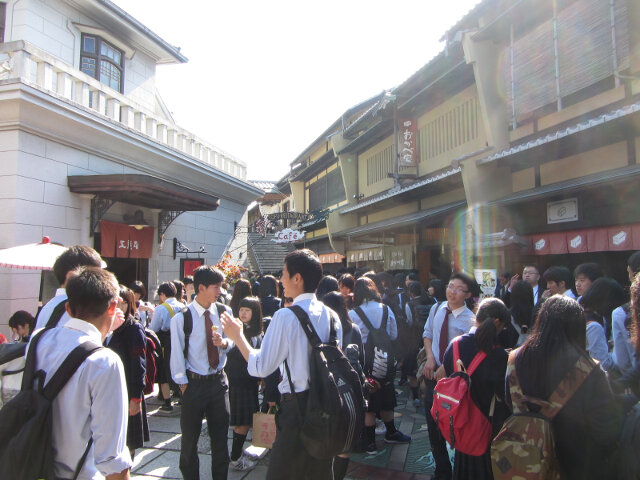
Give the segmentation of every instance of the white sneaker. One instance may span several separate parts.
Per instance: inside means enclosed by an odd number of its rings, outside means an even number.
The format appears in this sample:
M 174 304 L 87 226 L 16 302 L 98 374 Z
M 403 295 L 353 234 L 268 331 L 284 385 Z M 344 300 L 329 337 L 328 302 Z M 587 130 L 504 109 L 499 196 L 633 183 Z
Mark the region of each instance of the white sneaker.
M 239 471 L 246 471 L 250 470 L 254 468 L 256 464 L 248 459 L 243 455 L 236 461 L 230 461 L 229 466 L 233 469 Z
M 256 461 L 260 459 L 261 458 L 260 454 L 251 452 L 247 449 L 243 451 L 243 456 L 249 460 L 250 461 Z M 261 448 L 259 447 L 253 447 L 256 448 Z
M 376 419 L 376 425 L 375 434 L 378 435 L 382 435 L 386 434 L 386 427 L 382 421 Z

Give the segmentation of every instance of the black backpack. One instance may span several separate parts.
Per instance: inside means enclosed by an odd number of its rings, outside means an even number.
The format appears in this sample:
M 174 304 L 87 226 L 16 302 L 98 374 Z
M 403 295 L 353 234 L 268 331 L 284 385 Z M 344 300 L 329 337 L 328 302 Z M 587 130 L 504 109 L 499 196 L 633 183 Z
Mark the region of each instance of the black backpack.
M 385 304 L 382 318 L 380 328 L 374 328 L 361 307 L 356 307 L 354 310 L 360 318 L 369 331 L 369 335 L 366 343 L 364 347 L 365 353 L 365 364 L 364 369 L 367 376 L 372 377 L 384 384 L 394 381 L 396 371 L 395 366 L 395 345 L 387 333 L 388 308 Z
M 35 370 L 37 344 L 41 338 L 50 329 L 43 329 L 33 337 L 27 356 L 21 391 L 0 409 L 0 478 L 6 479 L 34 480 L 39 479 L 54 480 L 54 453 L 52 445 L 52 404 L 54 399 L 88 356 L 103 347 L 92 342 L 86 342 L 74 349 L 67 357 L 44 388 L 45 372 Z M 76 479 L 86 459 L 92 444 L 91 439 L 77 465 L 73 478 Z M 37 388 L 33 387 L 37 379 Z
M 180 311 L 183 315 L 184 349 L 183 348 L 184 355 L 185 361 L 188 356 L 189 344 L 189 340 L 193 327 L 193 321 L 192 314 L 189 307 L 187 306 Z M 224 304 L 217 302 L 215 304 L 218 312 L 219 318 L 222 313 L 226 311 L 226 308 Z
M 339 454 L 351 451 L 358 447 L 364 424 L 365 404 L 361 382 L 359 377 L 339 347 L 335 323 L 339 321 L 332 313 L 330 320 L 330 337 L 328 343 L 322 343 L 307 314 L 300 306 L 288 307 L 296 316 L 312 347 L 310 362 L 310 384 L 309 395 L 304 416 L 296 397 L 297 411 L 302 424 L 300 439 L 308 453 L 314 458 L 329 459 Z M 285 360 L 285 368 L 292 394 L 295 391 L 287 360 Z

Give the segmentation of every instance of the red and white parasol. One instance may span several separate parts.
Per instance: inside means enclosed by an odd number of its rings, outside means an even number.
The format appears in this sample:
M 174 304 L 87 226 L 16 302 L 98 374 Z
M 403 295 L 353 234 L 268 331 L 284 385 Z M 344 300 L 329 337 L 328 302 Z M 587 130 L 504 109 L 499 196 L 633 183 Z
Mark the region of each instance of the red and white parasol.
M 4 249 L 0 249 L 0 267 L 40 270 L 51 270 L 55 261 L 67 248 L 61 245 L 51 243 L 50 237 L 44 236 L 41 243 L 28 244 Z

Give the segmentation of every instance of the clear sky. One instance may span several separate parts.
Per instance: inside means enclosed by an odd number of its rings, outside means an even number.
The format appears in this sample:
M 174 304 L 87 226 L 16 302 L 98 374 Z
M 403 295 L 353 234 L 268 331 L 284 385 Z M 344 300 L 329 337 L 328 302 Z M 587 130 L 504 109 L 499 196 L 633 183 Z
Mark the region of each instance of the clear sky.
M 348 108 L 404 81 L 445 47 L 438 39 L 480 0 L 324 0 L 320 1 L 264 0 L 113 0 L 121 7 L 171 44 L 178 46 L 190 62 L 186 64 L 159 67 L 157 71 L 157 88 L 178 124 L 248 164 L 248 180 L 278 180 L 286 174 L 291 163 Z

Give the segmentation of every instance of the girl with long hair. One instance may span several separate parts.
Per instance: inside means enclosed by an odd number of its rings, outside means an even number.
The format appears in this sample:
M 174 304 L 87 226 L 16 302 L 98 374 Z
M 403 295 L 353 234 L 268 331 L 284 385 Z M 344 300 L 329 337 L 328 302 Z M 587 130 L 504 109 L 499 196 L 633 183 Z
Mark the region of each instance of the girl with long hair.
M 239 279 L 234 286 L 229 306 L 232 310 L 234 317 L 238 317 L 239 309 L 239 304 L 242 299 L 252 295 L 252 291 L 250 282 L 245 279 Z
M 144 442 L 150 440 L 147 418 L 146 405 L 143 391 L 145 384 L 146 360 L 146 338 L 143 325 L 135 319 L 136 307 L 134 293 L 127 287 L 120 285 L 120 295 L 118 306 L 124 314 L 124 322 L 106 339 L 106 346 L 118 354 L 122 362 L 124 369 L 129 401 L 129 417 L 127 433 L 127 445 L 133 458 L 135 450 L 144 446 Z
M 611 466 L 606 459 L 615 451 L 622 424 L 622 413 L 615 400 L 604 372 L 595 364 L 584 381 L 552 421 L 558 467 L 566 480 L 582 480 L 610 478 Z M 563 379 L 573 380 L 576 374 L 576 365 L 581 358 L 589 364 L 594 365 L 586 349 L 585 321 L 582 308 L 575 300 L 561 295 L 555 295 L 545 301 L 541 308 L 531 336 L 522 347 L 510 353 L 515 357 L 514 368 L 509 367 L 507 374 L 507 404 L 511 406 L 511 398 L 509 390 L 509 375 L 517 375 L 523 395 L 547 401 Z M 525 401 L 527 409 L 538 413 L 540 406 Z
M 234 346 L 227 354 L 227 362 L 225 368 L 228 377 L 229 387 L 230 424 L 233 428 L 233 440 L 230 458 L 230 467 L 235 470 L 244 471 L 252 469 L 256 464 L 243 452 L 243 446 L 253 421 L 253 414 L 259 410 L 258 395 L 258 384 L 260 379 L 250 376 L 247 370 L 247 363 L 238 348 Z M 247 296 L 239 301 L 238 317 L 243 323 L 244 335 L 254 348 L 260 348 L 262 340 L 262 314 L 260 300 L 256 297 Z
M 496 298 L 487 298 L 480 303 L 476 315 L 476 329 L 457 338 L 460 359 L 467 369 L 477 354 L 482 351 L 487 355 L 471 376 L 470 395 L 475 404 L 492 424 L 492 437 L 498 433 L 509 413 L 504 401 L 504 381 L 508 356 L 505 350 L 499 346 L 498 334 L 511 322 L 511 316 L 503 302 Z M 477 456 L 468 455 L 456 450 L 453 472 L 453 479 L 493 480 L 489 448 L 483 455 Z M 447 376 L 454 374 L 453 343 L 450 343 L 445 352 L 443 363 Z M 493 402 L 494 412 L 490 411 Z
M 510 320 L 505 329 L 500 335 L 501 345 L 506 348 L 513 348 L 521 346 L 529 336 L 533 326 L 534 319 L 533 289 L 529 283 L 520 279 L 513 285 L 510 295 Z

